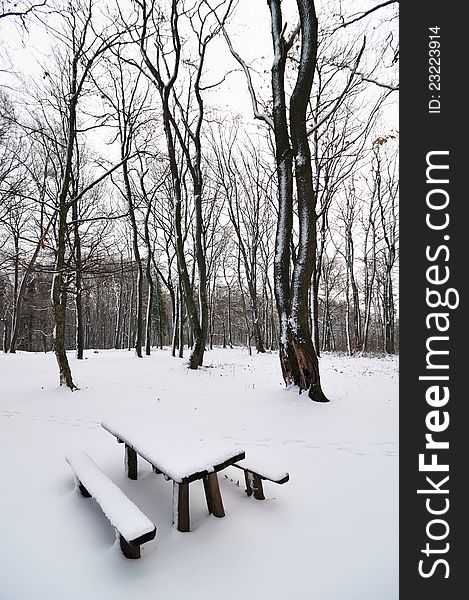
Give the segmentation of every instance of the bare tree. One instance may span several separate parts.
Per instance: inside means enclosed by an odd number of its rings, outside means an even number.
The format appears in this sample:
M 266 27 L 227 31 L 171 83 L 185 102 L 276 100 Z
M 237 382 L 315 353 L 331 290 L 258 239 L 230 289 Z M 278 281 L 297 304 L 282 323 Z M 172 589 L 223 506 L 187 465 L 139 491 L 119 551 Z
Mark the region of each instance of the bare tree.
M 270 175 L 261 164 L 260 150 L 247 140 L 243 140 L 242 147 L 234 146 L 238 143 L 236 129 L 228 140 L 219 127 L 217 139 L 212 135 L 212 147 L 215 159 L 212 171 L 226 199 L 228 214 L 234 230 L 244 273 L 250 305 L 251 325 L 257 352 L 264 353 L 265 349 L 262 328 L 258 289 L 259 285 L 259 261 L 260 245 L 265 236 L 268 223 L 266 216 L 270 207 L 266 192 Z
M 173 184 L 175 243 L 179 275 L 184 301 L 195 342 L 189 361 L 189 368 L 196 369 L 202 365 L 208 321 L 205 256 L 203 250 L 202 196 L 203 188 L 201 132 L 204 117 L 203 88 L 201 81 L 204 69 L 207 46 L 217 33 L 219 26 L 211 23 L 218 9 L 206 9 L 205 3 L 198 4 L 191 10 L 185 10 L 179 0 L 172 0 L 169 17 L 152 2 L 136 0 L 140 19 L 139 46 L 147 74 L 155 85 L 161 99 L 163 124 Z M 195 256 L 197 264 L 200 309 L 198 311 L 184 250 L 182 225 L 183 179 L 177 157 L 177 143 L 181 150 L 192 180 L 194 206 Z M 197 53 L 194 79 L 189 72 L 189 97 L 193 94 L 196 100 L 195 118 L 191 124 L 188 110 L 190 105 L 184 107 L 175 88 L 181 73 L 183 63 L 191 67 L 191 61 L 182 62 L 182 46 L 179 22 L 181 15 L 185 17 L 196 37 Z M 152 57 L 149 48 L 149 40 L 154 41 L 155 52 Z M 221 20 L 225 20 L 231 6 L 229 1 Z M 169 21 L 169 32 L 163 32 L 162 24 Z M 165 38 L 169 36 L 169 44 L 165 44 Z
M 22 0 L 2 0 L 0 3 L 0 19 L 8 17 L 18 17 L 23 19 L 35 11 L 36 11 L 47 6 L 47 0 L 28 1 Z
M 397 209 L 397 199 L 399 186 L 395 156 L 391 158 L 383 151 L 383 146 L 388 143 L 393 136 L 382 136 L 374 140 L 373 174 L 375 182 L 376 199 L 379 212 L 379 217 L 383 239 L 383 248 L 381 252 L 382 268 L 379 274 L 382 290 L 382 297 L 384 348 L 386 353 L 395 354 L 395 341 L 394 337 L 395 325 L 395 306 L 393 272 L 397 257 L 398 232 Z
M 63 65 L 58 72 L 56 81 L 52 81 L 52 74 L 47 73 L 51 83 L 50 93 L 55 99 L 63 131 L 61 139 L 58 143 L 61 155 L 58 176 L 57 219 L 57 236 L 56 257 L 51 295 L 55 326 L 54 334 L 55 352 L 58 364 L 60 385 L 65 385 L 72 390 L 76 389 L 66 353 L 65 336 L 67 297 L 72 278 L 67 262 L 68 219 L 71 208 L 87 192 L 115 170 L 115 166 L 97 178 L 77 194 L 73 194 L 73 173 L 76 159 L 77 136 L 79 131 L 78 114 L 78 105 L 93 66 L 118 37 L 118 33 L 105 31 L 99 34 L 95 32 L 93 22 L 93 2 L 83 2 L 71 9 L 61 11 L 59 15 L 60 23 L 57 28 L 51 27 L 63 49 Z

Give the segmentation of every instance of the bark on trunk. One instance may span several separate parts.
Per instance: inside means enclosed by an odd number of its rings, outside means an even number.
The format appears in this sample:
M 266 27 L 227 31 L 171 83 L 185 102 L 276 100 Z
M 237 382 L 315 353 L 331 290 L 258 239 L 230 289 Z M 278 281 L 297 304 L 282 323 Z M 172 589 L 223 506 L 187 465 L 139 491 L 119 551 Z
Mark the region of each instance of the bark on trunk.
M 120 277 L 119 288 L 118 303 L 115 332 L 114 343 L 114 349 L 122 349 L 122 338 L 123 316 L 123 307 L 124 285 L 124 278 L 123 259 L 121 254 L 121 258 L 120 262 L 121 264 Z
M 70 207 L 68 200 L 72 174 L 72 165 L 76 131 L 77 80 L 77 73 L 78 57 L 75 56 L 72 63 L 70 99 L 68 110 L 68 121 L 67 142 L 63 176 L 58 201 L 58 221 L 56 261 L 51 294 L 53 312 L 55 325 L 54 338 L 54 348 L 59 370 L 59 385 L 65 385 L 72 391 L 77 389 L 73 381 L 71 371 L 66 353 L 65 338 L 67 291 L 65 278 L 66 270 L 66 262 L 65 258 L 67 235 L 67 218 Z
M 316 258 L 316 197 L 313 189 L 311 159 L 306 128 L 306 112 L 311 90 L 315 68 L 317 45 L 317 21 L 313 3 L 309 0 L 297 0 L 301 31 L 301 53 L 296 84 L 291 98 L 289 114 L 290 126 L 290 138 L 288 132 L 284 84 L 286 55 L 288 48 L 284 38 L 280 0 L 269 0 L 272 23 L 272 36 L 274 48 L 274 61 L 272 69 L 272 81 L 277 169 L 279 188 L 279 213 L 274 264 L 275 293 L 280 324 L 280 359 L 284 379 L 287 384 L 294 383 L 301 390 L 307 390 L 310 399 L 320 402 L 328 401 L 321 388 L 318 361 L 312 340 L 309 322 L 309 291 Z M 290 269 L 293 209 L 292 155 L 295 161 L 295 174 L 299 221 L 299 244 L 290 286 Z
M 83 282 L 82 261 L 81 242 L 79 228 L 78 202 L 74 201 L 72 205 L 72 213 L 74 237 L 75 263 L 75 297 L 76 319 L 76 358 L 82 361 L 84 352 L 84 322 L 83 315 L 82 292 Z
M 143 268 L 138 243 L 138 232 L 133 201 L 133 197 L 127 163 L 126 161 L 122 165 L 125 190 L 129 209 L 129 213 L 132 231 L 133 254 L 137 267 L 137 286 L 136 309 L 136 321 L 135 344 L 135 349 L 137 357 L 142 358 L 143 334 Z M 123 145 L 121 149 L 121 160 L 126 156 L 126 147 Z

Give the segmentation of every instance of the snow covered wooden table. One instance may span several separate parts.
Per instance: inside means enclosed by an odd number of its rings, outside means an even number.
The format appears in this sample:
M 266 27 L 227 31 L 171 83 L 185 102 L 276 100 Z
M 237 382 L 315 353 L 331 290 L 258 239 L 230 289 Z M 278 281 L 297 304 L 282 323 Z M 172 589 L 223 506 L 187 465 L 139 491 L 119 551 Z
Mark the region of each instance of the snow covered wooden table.
M 224 517 L 225 513 L 220 492 L 217 472 L 245 458 L 245 452 L 218 440 L 208 439 L 201 435 L 196 435 L 193 429 L 186 428 L 179 422 L 170 422 L 151 413 L 144 413 L 137 415 L 113 418 L 102 422 L 102 427 L 117 438 L 118 442 L 125 444 L 125 462 L 128 478 L 137 480 L 137 454 L 151 464 L 155 473 L 159 473 L 173 481 L 173 523 L 179 531 L 185 532 L 190 531 L 189 492 L 189 484 L 202 478 L 209 513 L 217 517 Z

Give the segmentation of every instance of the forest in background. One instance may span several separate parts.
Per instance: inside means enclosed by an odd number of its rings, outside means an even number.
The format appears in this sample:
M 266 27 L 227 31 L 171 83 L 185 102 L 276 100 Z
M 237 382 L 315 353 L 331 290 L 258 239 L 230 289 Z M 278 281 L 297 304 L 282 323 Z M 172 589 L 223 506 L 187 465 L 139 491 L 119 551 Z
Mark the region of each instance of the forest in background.
M 397 353 L 398 349 L 397 277 L 398 263 L 398 134 L 386 117 L 395 104 L 397 63 L 396 2 L 373 4 L 358 12 L 353 2 L 317 3 L 317 23 L 309 12 L 313 2 L 265 2 L 265 20 L 272 25 L 272 44 L 259 59 L 247 62 L 245 48 L 237 45 L 237 31 L 250 20 L 243 3 L 194 1 L 96 3 L 79 0 L 40 3 L 35 9 L 20 16 L 9 15 L 3 2 L 0 23 L 16 18 L 15 27 L 24 40 L 40 31 L 50 41 L 48 53 L 37 72 L 27 75 L 14 66 L 14 54 L 2 46 L 2 84 L 0 88 L 0 330 L 4 352 L 56 350 L 62 382 L 74 389 L 71 375 L 60 361 L 66 350 L 76 349 L 79 359 L 87 348 L 134 348 L 139 357 L 156 347 L 171 346 L 174 356 L 188 355 L 193 368 L 202 364 L 204 349 L 244 345 L 253 352 L 282 349 L 298 329 L 310 337 L 316 357 L 325 351 Z M 230 91 L 221 92 L 233 76 L 253 107 L 243 115 L 230 106 Z M 285 228 L 282 200 L 290 189 L 291 224 Z M 298 296 L 298 317 L 290 315 L 284 332 L 282 301 L 293 311 Z M 312 384 L 292 368 L 291 379 L 306 390 Z M 282 279 L 289 291 L 288 301 L 282 297 Z M 288 169 L 296 184 L 288 186 Z M 281 364 L 287 382 L 289 367 Z

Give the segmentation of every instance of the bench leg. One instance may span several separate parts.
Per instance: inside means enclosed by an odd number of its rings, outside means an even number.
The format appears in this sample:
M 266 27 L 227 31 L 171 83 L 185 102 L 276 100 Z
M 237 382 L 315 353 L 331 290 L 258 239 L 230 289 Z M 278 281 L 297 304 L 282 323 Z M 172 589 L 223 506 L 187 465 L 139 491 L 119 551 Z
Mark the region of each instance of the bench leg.
M 133 559 L 137 559 L 141 557 L 140 546 L 135 546 L 131 545 L 119 534 L 120 545 L 122 552 L 126 558 Z
M 132 448 L 125 444 L 125 467 L 127 472 L 128 478 L 133 480 L 137 480 L 137 456 L 136 452 Z
M 173 482 L 173 516 L 172 521 L 174 526 L 181 532 L 190 532 L 189 500 L 189 483 L 180 483 Z
M 252 488 L 253 481 L 251 472 L 247 471 L 244 471 L 246 490 L 245 490 L 248 497 L 252 495 L 253 491 Z
M 262 478 L 257 474 L 247 470 L 245 470 L 246 495 L 250 496 L 254 494 L 254 498 L 258 500 L 264 500 L 265 498 L 263 490 Z
M 78 486 L 82 496 L 88 498 L 92 497 L 91 496 L 91 495 L 88 491 L 82 484 L 82 483 L 78 481 Z
M 217 473 L 210 473 L 203 478 L 204 487 L 208 510 L 210 514 L 220 518 L 225 516 L 223 504 L 220 491 Z

